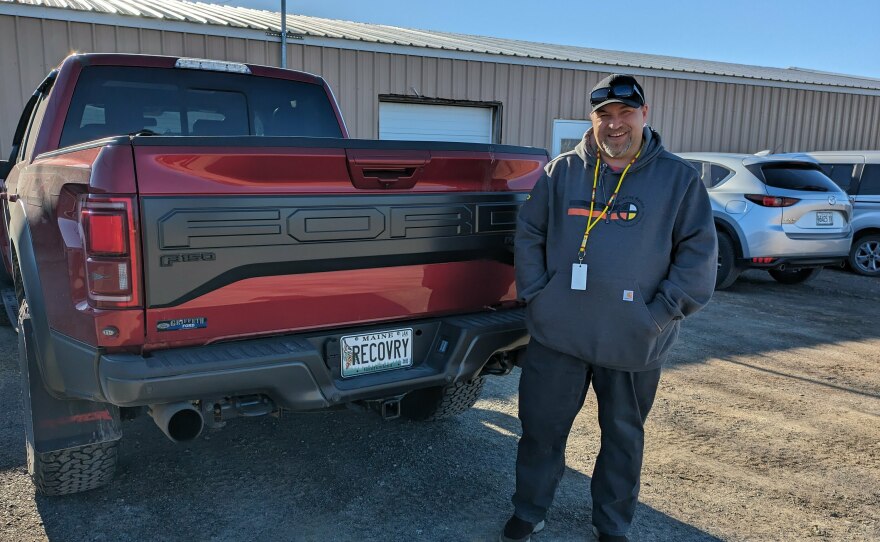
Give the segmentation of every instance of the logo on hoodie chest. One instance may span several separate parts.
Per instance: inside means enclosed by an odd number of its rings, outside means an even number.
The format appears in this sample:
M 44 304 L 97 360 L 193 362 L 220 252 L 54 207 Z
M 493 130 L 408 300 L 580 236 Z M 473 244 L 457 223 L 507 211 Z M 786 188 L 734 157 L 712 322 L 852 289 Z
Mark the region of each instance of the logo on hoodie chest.
M 644 204 L 639 198 L 631 196 L 623 196 L 618 198 L 612 208 L 607 212 L 602 221 L 612 223 L 624 227 L 630 227 L 639 223 L 644 215 Z M 590 208 L 589 201 L 581 200 L 570 200 L 567 212 L 568 216 L 579 216 L 590 217 Z M 595 219 L 600 217 L 605 206 L 605 202 L 596 202 L 591 218 Z

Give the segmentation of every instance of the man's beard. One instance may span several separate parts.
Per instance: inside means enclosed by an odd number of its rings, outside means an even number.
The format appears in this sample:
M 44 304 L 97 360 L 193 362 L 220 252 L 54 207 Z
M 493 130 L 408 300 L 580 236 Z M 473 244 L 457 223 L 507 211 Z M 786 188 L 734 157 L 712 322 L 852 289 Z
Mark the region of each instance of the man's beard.
M 600 143 L 601 148 L 608 156 L 612 158 L 616 158 L 623 155 L 629 151 L 633 144 L 632 138 L 628 138 L 626 142 L 621 145 L 616 146 L 612 146 L 607 140 L 602 140 Z

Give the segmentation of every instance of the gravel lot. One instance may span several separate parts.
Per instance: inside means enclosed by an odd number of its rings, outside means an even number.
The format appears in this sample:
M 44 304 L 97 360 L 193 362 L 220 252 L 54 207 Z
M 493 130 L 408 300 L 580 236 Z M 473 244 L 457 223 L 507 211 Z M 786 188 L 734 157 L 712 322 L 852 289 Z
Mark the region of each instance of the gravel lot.
M 26 473 L 15 336 L 9 328 L 0 329 L 0 438 L 0 541 L 302 540 L 331 541 L 493 541 L 510 512 L 514 458 L 519 426 L 516 416 L 518 375 L 491 379 L 477 407 L 457 420 L 430 424 L 381 420 L 376 414 L 344 411 L 237 420 L 187 446 L 171 444 L 146 416 L 126 424 L 117 478 L 111 486 L 84 494 L 60 498 L 37 497 Z M 649 419 L 641 501 L 631 539 L 638 541 L 775 540 L 880 540 L 880 280 L 828 270 L 810 285 L 781 286 L 764 273 L 748 272 L 730 290 L 718 293 L 709 308 L 687 321 Z M 591 540 L 586 531 L 590 519 L 589 480 L 598 446 L 595 402 L 591 393 L 568 442 L 568 466 L 546 529 L 535 542 Z

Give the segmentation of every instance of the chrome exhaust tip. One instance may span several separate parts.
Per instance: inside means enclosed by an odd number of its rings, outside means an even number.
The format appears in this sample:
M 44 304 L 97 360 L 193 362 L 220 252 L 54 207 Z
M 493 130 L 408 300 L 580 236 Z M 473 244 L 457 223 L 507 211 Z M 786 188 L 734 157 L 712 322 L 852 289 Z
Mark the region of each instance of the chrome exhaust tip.
M 160 430 L 174 443 L 191 441 L 199 436 L 204 426 L 204 420 L 201 413 L 189 402 L 174 403 L 154 405 L 149 405 L 149 413 Z

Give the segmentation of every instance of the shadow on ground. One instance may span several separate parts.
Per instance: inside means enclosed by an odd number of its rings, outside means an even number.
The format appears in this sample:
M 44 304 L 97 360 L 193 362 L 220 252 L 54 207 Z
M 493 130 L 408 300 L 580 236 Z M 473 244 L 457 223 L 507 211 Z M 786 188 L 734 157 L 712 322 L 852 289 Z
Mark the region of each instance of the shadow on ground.
M 683 323 L 682 334 L 670 357 L 671 364 L 699 363 L 714 357 L 748 356 L 793 348 L 810 348 L 818 345 L 879 338 L 880 333 L 875 314 L 858 308 L 873 306 L 880 293 L 880 282 L 876 278 L 864 277 L 841 271 L 826 269 L 814 282 L 797 285 L 783 285 L 776 282 L 765 272 L 750 271 L 742 275 L 736 283 L 727 290 L 716 292 L 712 301 L 705 309 Z
M 107 488 L 63 498 L 36 498 L 48 540 L 79 541 L 208 540 L 398 541 L 493 541 L 510 511 L 509 496 L 513 489 L 513 469 L 519 424 L 517 418 L 492 410 L 475 409 L 455 420 L 440 423 L 386 422 L 369 413 L 340 411 L 241 421 L 186 446 L 172 444 L 144 417 L 128 424 L 116 481 Z M 569 469 L 565 474 L 545 532 L 535 538 L 536 542 L 586 540 L 590 519 L 589 476 Z M 631 538 L 636 541 L 711 541 L 719 539 L 641 504 Z

